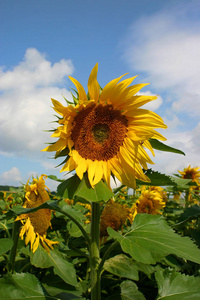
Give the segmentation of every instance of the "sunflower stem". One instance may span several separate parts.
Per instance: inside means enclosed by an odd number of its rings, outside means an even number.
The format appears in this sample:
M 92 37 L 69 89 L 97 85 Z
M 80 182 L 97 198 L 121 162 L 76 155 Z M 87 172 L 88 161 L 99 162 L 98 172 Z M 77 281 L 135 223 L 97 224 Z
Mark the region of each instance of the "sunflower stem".
M 8 270 L 13 273 L 14 271 L 15 261 L 17 250 L 18 241 L 19 237 L 19 232 L 21 225 L 21 221 L 19 220 L 20 221 L 15 221 L 13 224 L 12 239 L 13 243 L 12 247 L 10 251 L 9 258 Z
M 189 205 L 189 190 L 186 190 L 185 195 L 185 207 L 186 209 Z
M 92 202 L 91 206 L 92 210 L 91 217 L 91 237 L 90 258 L 90 269 L 91 289 L 91 300 L 100 300 L 101 298 L 100 276 L 99 269 L 100 255 L 99 251 L 100 243 L 100 204 Z

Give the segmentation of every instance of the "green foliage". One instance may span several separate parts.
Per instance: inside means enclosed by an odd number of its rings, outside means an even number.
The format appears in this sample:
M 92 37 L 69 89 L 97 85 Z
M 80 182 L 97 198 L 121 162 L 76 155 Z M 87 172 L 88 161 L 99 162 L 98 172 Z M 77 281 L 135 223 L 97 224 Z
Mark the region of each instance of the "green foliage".
M 24 273 L 17 273 L 13 275 L 9 274 L 3 277 L 5 278 L 0 278 L 0 290 L 1 300 L 13 299 L 20 300 L 26 299 L 31 300 L 51 300 L 49 299 L 55 300 L 60 298 L 50 297 L 46 294 L 37 278 L 32 274 Z
M 129 231 L 124 235 L 121 234 L 115 231 L 111 228 L 108 228 L 108 232 L 111 237 L 118 240 L 124 252 L 129 254 L 133 258 L 137 261 L 142 262 L 148 264 L 154 264 L 159 261 L 164 257 L 170 254 L 174 254 L 185 259 L 192 261 L 196 263 L 200 264 L 200 251 L 193 243 L 189 238 L 182 237 L 175 233 L 167 224 L 164 219 L 160 216 L 155 216 L 147 214 L 137 214 L 132 225 Z
M 80 180 L 78 176 L 75 173 L 75 175 L 71 177 L 62 183 L 58 186 L 58 194 L 64 198 L 73 199 L 76 197 L 79 198 L 92 202 L 100 202 L 104 201 L 105 202 L 110 199 L 113 195 L 112 191 L 111 191 L 103 181 L 101 181 L 92 188 L 89 183 L 89 181 L 87 177 L 87 175 L 84 175 L 82 180 Z
M 48 177 L 59 182 L 58 191 L 50 195 L 50 200 L 35 208 L 23 208 L 23 201 L 24 193 L 22 188 L 12 193 L 12 198 L 6 198 L 5 193 L 0 194 L 0 296 L 2 300 L 10 299 L 51 300 L 91 300 L 91 249 L 93 245 L 90 234 L 91 204 L 99 205 L 102 211 L 109 199 L 114 198 L 117 203 L 124 205 L 130 214 L 132 206 L 140 196 L 145 183 L 147 189 L 153 186 L 160 186 L 165 187 L 166 199 L 166 206 L 161 215 L 137 214 L 133 221 L 127 219 L 121 230 L 116 231 L 111 227 L 107 229 L 109 235 L 102 239 L 100 245 L 100 256 L 97 274 L 101 275 L 101 300 L 108 300 L 166 300 L 179 300 L 200 299 L 200 241 L 200 221 L 199 194 L 191 191 L 191 187 L 194 183 L 189 179 L 183 179 L 177 176 L 169 176 L 150 170 L 145 171 L 151 180 L 150 184 L 138 181 L 138 189 L 134 192 L 123 185 L 112 192 L 102 181 L 93 188 L 89 184 L 87 176 L 84 176 L 82 181 L 75 175 L 64 181 L 50 174 Z M 47 238 L 52 241 L 59 241 L 48 251 L 41 244 L 33 254 L 29 245 L 25 245 L 25 241 L 14 239 L 13 230 L 16 226 L 16 217 L 25 214 L 35 213 L 42 209 L 50 209 L 52 213 L 51 225 L 47 232 Z M 177 203 L 174 198 L 175 192 L 181 196 Z M 188 207 L 184 207 L 187 199 Z M 11 257 L 15 259 L 11 263 Z M 193 196 L 187 198 L 189 194 Z
M 156 280 L 158 284 L 158 288 L 159 290 L 157 300 L 196 300 L 200 298 L 200 279 L 199 277 L 189 276 L 167 269 L 163 270 L 162 269 L 158 269 L 155 274 Z
M 164 144 L 156 139 L 149 139 L 149 143 L 150 142 L 152 147 L 157 150 L 162 151 L 175 153 L 184 155 L 186 154 L 182 151 L 178 149 L 168 146 L 165 144 Z

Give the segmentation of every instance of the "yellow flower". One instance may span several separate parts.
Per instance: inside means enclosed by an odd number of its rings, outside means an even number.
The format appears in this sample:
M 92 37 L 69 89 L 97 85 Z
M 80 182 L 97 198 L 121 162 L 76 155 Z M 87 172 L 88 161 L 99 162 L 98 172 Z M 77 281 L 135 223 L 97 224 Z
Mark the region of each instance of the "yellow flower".
M 137 213 L 145 213 L 154 215 L 156 214 L 160 214 L 160 210 L 164 208 L 166 204 L 165 203 L 160 193 L 155 190 L 144 190 L 141 195 L 138 199 L 133 205 L 131 209 L 133 218 L 134 219 Z
M 199 167 L 191 168 L 190 164 L 186 169 L 185 167 L 183 171 L 178 171 L 182 176 L 182 178 L 187 179 L 192 179 L 192 181 L 198 183 L 196 184 L 200 184 L 200 172 Z
M 50 222 L 51 218 L 51 209 L 41 209 L 32 213 L 20 215 L 16 220 L 21 220 L 23 225 L 21 229 L 20 234 L 21 239 L 25 238 L 25 243 L 26 245 L 30 242 L 31 249 L 33 253 L 38 249 L 39 243 L 49 252 L 49 248 L 53 249 L 53 244 L 57 244 L 57 241 L 49 241 L 46 237 L 47 230 L 51 224 Z M 29 185 L 29 179 L 25 188 L 26 188 L 25 201 L 23 206 L 26 208 L 31 208 L 36 207 L 49 200 L 49 196 L 46 190 L 45 182 L 44 178 L 48 178 L 46 175 L 42 175 L 37 179 L 33 179 L 33 183 Z
M 88 82 L 88 97 L 83 87 L 76 79 L 69 77 L 77 88 L 78 100 L 74 100 L 74 105 L 71 104 L 66 107 L 56 100 L 52 99 L 53 107 L 55 111 L 61 115 L 61 117 L 58 122 L 60 126 L 53 132 L 52 137 L 59 138 L 56 142 L 43 149 L 43 151 L 56 151 L 56 157 L 68 150 L 68 156 L 62 169 L 61 172 L 75 170 L 79 178 L 82 179 L 85 172 L 87 172 L 89 181 L 92 187 L 102 179 L 110 186 L 110 178 L 111 172 L 125 185 L 135 188 L 135 178 L 144 181 L 149 181 L 149 179 L 143 172 L 142 168 L 147 169 L 147 163 L 153 163 L 147 154 L 145 148 L 149 149 L 154 154 L 152 147 L 149 141 L 150 138 L 166 140 L 162 135 L 154 130 L 154 128 L 167 128 L 160 116 L 155 113 L 145 109 L 139 108 L 144 104 L 157 98 L 156 96 L 136 95 L 137 92 L 148 84 L 138 84 L 129 86 L 136 76 L 119 82 L 124 75 L 111 81 L 101 90 L 97 78 L 98 64 L 96 64 L 91 73 Z
M 116 231 L 120 230 L 125 222 L 125 221 L 127 217 L 127 212 L 125 208 L 121 205 L 118 203 L 114 203 L 116 202 L 112 201 L 106 205 L 101 215 L 100 228 L 100 237 L 107 236 L 108 236 L 107 229 L 109 227 L 113 228 Z

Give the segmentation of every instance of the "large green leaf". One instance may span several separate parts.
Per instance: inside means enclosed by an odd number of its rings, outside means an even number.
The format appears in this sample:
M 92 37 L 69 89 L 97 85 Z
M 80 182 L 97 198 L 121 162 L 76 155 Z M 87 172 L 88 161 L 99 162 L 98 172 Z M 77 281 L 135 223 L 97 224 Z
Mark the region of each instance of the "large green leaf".
M 160 260 L 164 257 L 170 254 L 174 254 L 180 257 L 200 264 L 200 251 L 190 238 L 186 237 L 182 237 L 174 232 L 168 225 L 164 219 L 160 216 L 151 215 L 145 214 L 137 214 L 135 218 L 131 228 L 129 232 L 123 235 L 115 231 L 111 228 L 108 228 L 108 232 L 110 236 L 119 241 L 123 251 L 131 255 L 137 261 L 149 264 L 153 264 Z
M 185 153 L 184 152 L 180 150 L 164 144 L 156 139 L 149 139 L 149 143 L 150 142 L 152 147 L 157 150 L 169 152 L 185 155 Z
M 13 299 L 20 300 L 25 300 L 23 299 L 32 300 L 55 300 L 59 299 L 59 298 L 46 295 L 43 288 L 42 287 L 38 280 L 33 274 L 25 273 L 17 273 L 12 275 L 10 274 L 6 275 L 2 278 L 0 278 L 0 299 L 3 300 Z
M 38 250 L 37 248 L 36 252 L 31 254 L 31 264 L 32 264 L 36 267 L 41 268 L 45 268 L 54 267 L 54 273 L 61 277 L 66 283 L 71 285 L 73 286 L 77 286 L 76 272 L 72 263 L 68 262 L 64 256 L 60 253 L 54 249 L 55 250 L 50 250 L 49 254 L 43 247 L 39 245 Z
M 12 239 L 8 238 L 1 238 L 0 241 L 0 255 L 4 254 L 5 253 L 10 250 L 13 244 L 13 243 Z
M 200 278 L 198 277 L 191 276 L 185 275 L 174 271 L 169 271 L 168 269 L 164 270 L 160 269 L 155 274 L 156 279 L 158 284 L 158 290 L 159 288 L 157 300 L 196 300 L 200 299 Z
M 139 280 L 139 278 L 136 264 L 134 264 L 133 260 L 123 254 L 119 254 L 107 260 L 104 264 L 104 270 L 105 270 L 117 276 L 126 278 L 134 280 Z
M 120 286 L 121 288 L 121 299 L 124 300 L 145 300 L 145 298 L 143 294 L 139 291 L 137 286 L 134 282 L 127 280 L 128 281 L 123 281 Z
M 92 202 L 100 202 L 104 201 L 105 202 L 110 199 L 113 195 L 113 193 L 103 181 L 101 181 L 94 186 L 94 188 L 92 188 L 89 182 L 87 175 L 85 173 L 82 180 L 80 180 L 78 176 L 76 174 L 63 182 L 58 186 L 58 194 L 64 198 L 73 199 L 76 197 L 84 199 L 87 201 Z

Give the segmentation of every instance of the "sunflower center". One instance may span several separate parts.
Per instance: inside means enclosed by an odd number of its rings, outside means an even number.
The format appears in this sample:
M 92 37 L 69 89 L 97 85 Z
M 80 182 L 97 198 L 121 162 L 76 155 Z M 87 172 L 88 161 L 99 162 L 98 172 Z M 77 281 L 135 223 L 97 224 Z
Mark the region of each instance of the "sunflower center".
M 119 110 L 113 108 L 112 105 L 90 104 L 81 110 L 74 118 L 72 125 L 71 138 L 74 143 L 74 148 L 83 158 L 87 159 L 103 161 L 107 161 L 113 157 L 118 153 L 119 149 L 123 144 L 124 139 L 126 135 L 128 124 L 127 120 L 124 115 L 123 116 Z
M 93 137 L 94 135 L 94 140 L 98 143 L 103 144 L 105 140 L 107 140 L 109 137 L 109 126 L 107 124 L 103 124 L 99 123 L 101 124 L 96 124 L 92 129 Z

